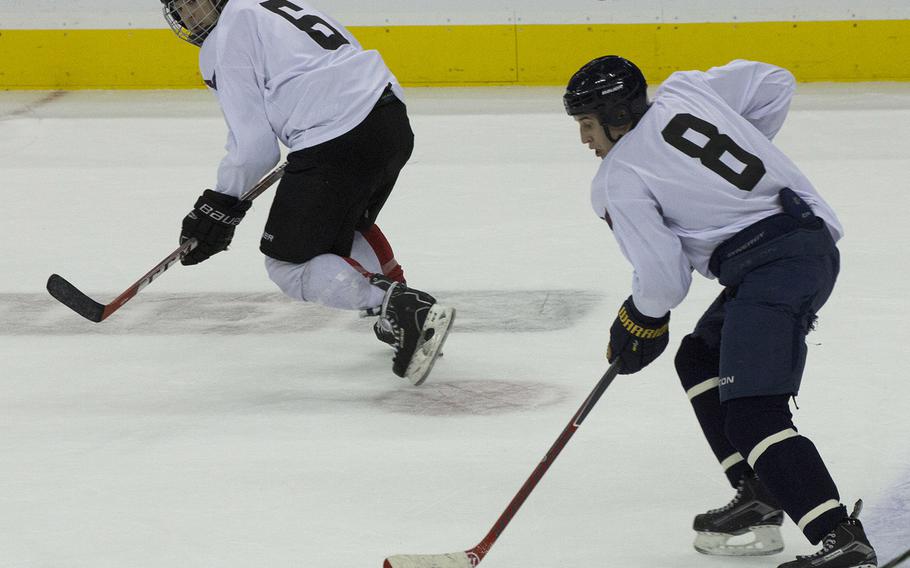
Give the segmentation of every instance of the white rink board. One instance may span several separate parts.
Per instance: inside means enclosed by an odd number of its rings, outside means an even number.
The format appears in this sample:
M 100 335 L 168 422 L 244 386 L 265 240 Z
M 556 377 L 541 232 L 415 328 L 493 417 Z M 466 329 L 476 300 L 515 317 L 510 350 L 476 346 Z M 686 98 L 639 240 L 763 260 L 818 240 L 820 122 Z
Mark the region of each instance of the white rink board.
M 804 0 L 800 2 L 785 0 L 730 0 L 718 3 L 712 0 L 559 0 L 436 0 L 419 2 L 414 0 L 379 0 L 372 2 L 357 0 L 315 0 L 311 3 L 350 26 L 411 25 L 529 24 L 614 23 L 664 23 L 703 22 L 850 20 L 910 19 L 910 3 L 905 0 Z M 91 29 L 164 28 L 158 0 L 4 0 L 0 5 L 0 29 L 53 29 L 68 28 Z

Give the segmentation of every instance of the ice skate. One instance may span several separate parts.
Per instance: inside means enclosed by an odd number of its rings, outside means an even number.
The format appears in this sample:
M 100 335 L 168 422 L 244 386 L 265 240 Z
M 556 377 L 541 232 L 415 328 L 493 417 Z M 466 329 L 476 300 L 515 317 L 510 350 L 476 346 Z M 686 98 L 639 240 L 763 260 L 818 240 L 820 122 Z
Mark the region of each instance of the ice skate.
M 384 343 L 388 344 L 393 350 L 397 348 L 397 341 L 396 336 L 388 320 L 379 320 L 373 325 L 374 332 L 377 338 Z M 364 318 L 379 317 L 381 312 L 381 306 L 365 309 L 360 311 L 360 317 Z M 440 347 L 436 358 L 443 357 L 444 354 Z
M 821 551 L 809 556 L 797 556 L 796 560 L 782 564 L 777 568 L 874 568 L 878 566 L 876 553 L 870 543 L 858 518 L 860 512 L 862 508 L 862 500 L 858 500 L 850 517 L 844 520 L 830 533 L 823 539 Z
M 695 516 L 693 527 L 697 534 L 694 544 L 695 549 L 702 554 L 732 556 L 755 556 L 776 554 L 782 551 L 784 546 L 779 527 L 782 526 L 784 514 L 777 502 L 755 475 L 743 477 L 732 501 L 723 507 Z
M 424 292 L 410 288 L 385 276 L 379 274 L 371 276 L 370 283 L 386 291 L 374 330 L 378 339 L 393 346 L 396 352 L 393 361 L 393 371 L 396 375 L 406 378 L 415 386 L 423 383 L 428 375 L 441 351 L 455 317 L 455 310 L 439 305 L 432 296 Z

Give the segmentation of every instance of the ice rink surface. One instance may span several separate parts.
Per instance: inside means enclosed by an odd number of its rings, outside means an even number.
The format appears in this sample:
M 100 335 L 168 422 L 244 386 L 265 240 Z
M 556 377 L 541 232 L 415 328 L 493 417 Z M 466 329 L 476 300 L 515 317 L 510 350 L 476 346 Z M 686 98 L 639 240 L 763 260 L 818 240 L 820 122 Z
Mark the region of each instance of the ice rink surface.
M 417 147 L 379 221 L 412 283 L 460 310 L 443 356 L 424 387 L 414 388 L 391 374 L 391 353 L 355 315 L 286 301 L 267 279 L 257 245 L 272 193 L 257 202 L 238 230 L 232 249 L 195 268 L 176 266 L 103 324 L 86 322 L 45 294 L 45 280 L 55 271 L 106 303 L 176 247 L 180 221 L 202 189 L 212 185 L 226 130 L 213 97 L 205 92 L 0 92 L 0 194 L 2 202 L 0 273 L 0 568 L 378 567 L 389 554 L 456 552 L 479 542 L 602 375 L 609 325 L 630 288 L 631 271 L 604 224 L 589 209 L 589 184 L 599 162 L 579 141 L 573 121 L 563 114 L 559 88 L 492 88 L 488 89 L 407 89 Z M 910 286 L 907 216 L 910 209 L 910 85 L 905 84 L 801 85 L 778 141 L 836 209 L 846 229 L 841 279 L 814 332 L 795 424 L 818 445 L 847 503 L 865 499 L 864 522 L 884 561 L 910 546 L 910 385 L 906 368 Z M 735 559 L 705 557 L 692 550 L 691 516 L 732 498 L 673 370 L 673 350 L 719 290 L 716 283 L 698 279 L 685 302 L 672 313 L 670 349 L 639 375 L 616 380 L 482 563 L 489 568 L 693 567 L 774 567 L 797 554 L 815 552 L 789 520 L 783 529 L 788 549 L 776 557 Z

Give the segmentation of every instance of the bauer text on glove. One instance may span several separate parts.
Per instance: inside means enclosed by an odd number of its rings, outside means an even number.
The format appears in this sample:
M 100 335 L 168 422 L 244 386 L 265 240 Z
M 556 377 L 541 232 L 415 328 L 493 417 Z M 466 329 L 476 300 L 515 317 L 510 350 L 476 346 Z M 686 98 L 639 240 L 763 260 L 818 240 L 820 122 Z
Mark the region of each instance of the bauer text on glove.
M 207 259 L 212 255 L 227 249 L 232 240 L 235 229 L 251 205 L 251 201 L 240 201 L 234 197 L 208 189 L 197 200 L 192 211 L 183 219 L 180 236 L 181 245 L 189 239 L 196 239 L 198 245 L 180 261 L 185 265 L 194 265 Z

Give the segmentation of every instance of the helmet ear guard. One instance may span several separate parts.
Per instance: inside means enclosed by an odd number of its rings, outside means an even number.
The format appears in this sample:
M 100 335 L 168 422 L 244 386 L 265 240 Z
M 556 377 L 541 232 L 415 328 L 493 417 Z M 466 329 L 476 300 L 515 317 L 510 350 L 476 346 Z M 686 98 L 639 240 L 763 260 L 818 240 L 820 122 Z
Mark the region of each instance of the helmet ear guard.
M 569 81 L 563 99 L 566 111 L 571 116 L 589 114 L 596 115 L 604 128 L 635 125 L 648 108 L 647 91 L 647 83 L 641 71 L 631 62 L 619 56 L 609 55 L 592 60 L 577 71 Z
M 606 111 L 606 113 L 600 115 L 602 124 L 613 127 L 620 127 L 633 122 L 633 114 L 628 104 L 624 103 L 618 103 Z

